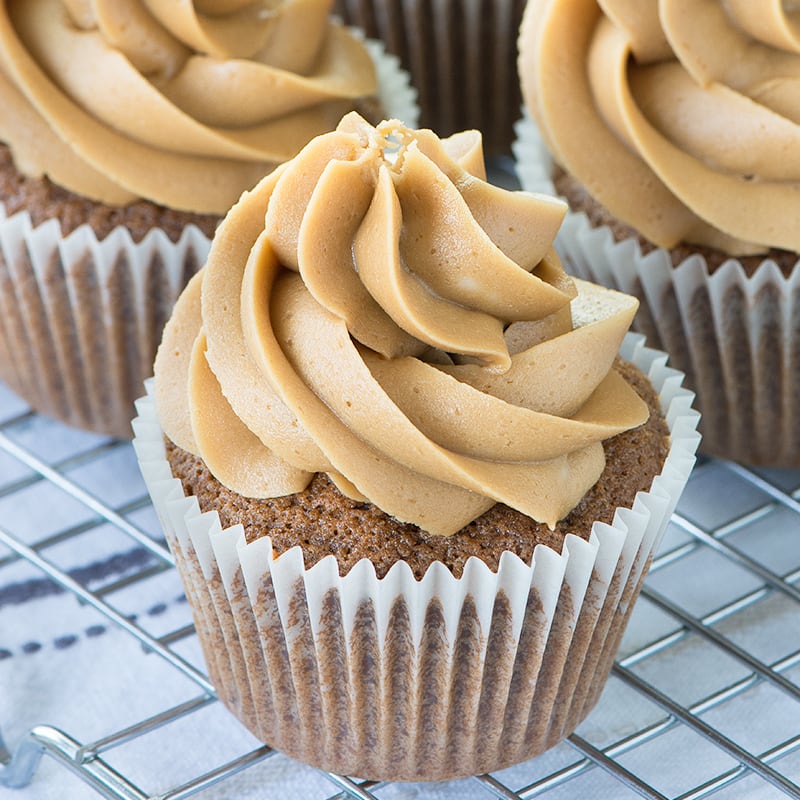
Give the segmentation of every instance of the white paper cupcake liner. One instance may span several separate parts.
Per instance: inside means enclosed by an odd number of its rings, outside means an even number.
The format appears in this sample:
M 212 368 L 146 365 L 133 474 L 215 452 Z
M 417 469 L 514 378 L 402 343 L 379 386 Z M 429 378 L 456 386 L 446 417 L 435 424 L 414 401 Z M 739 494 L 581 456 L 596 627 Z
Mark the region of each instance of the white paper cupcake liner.
M 27 211 L 8 216 L 0 202 L 0 379 L 40 412 L 77 427 L 129 439 L 135 401 L 146 378 L 150 376 L 161 333 L 177 299 L 191 276 L 203 265 L 211 243 L 196 226 L 188 226 L 176 244 L 157 228 L 135 243 L 126 228 L 119 226 L 100 242 L 87 224 L 63 238 L 57 220 L 50 220 L 34 229 Z M 418 115 L 414 91 L 397 58 L 386 53 L 382 43 L 368 40 L 366 44 L 377 68 L 379 99 L 385 114 L 415 126 Z
M 529 565 L 507 551 L 495 573 L 475 557 L 468 561 L 460 579 L 436 562 L 418 582 L 405 562 L 396 564 L 379 580 L 371 563 L 364 559 L 342 578 L 331 555 L 306 570 L 299 547 L 276 557 L 268 536 L 247 545 L 241 525 L 222 530 L 217 513 L 201 513 L 195 497 L 185 497 L 180 481 L 171 475 L 151 393 L 137 403 L 134 444 L 145 481 L 173 552 L 190 601 L 212 679 L 223 701 L 259 739 L 295 758 L 325 770 L 380 780 L 438 780 L 492 771 L 537 755 L 570 733 L 596 703 L 648 565 L 691 470 L 699 438 L 691 393 L 681 387 L 682 374 L 666 367 L 666 356 L 645 347 L 642 336 L 628 335 L 621 354 L 643 369 L 659 392 L 671 434 L 671 447 L 662 472 L 654 479 L 650 491 L 638 493 L 632 509 L 618 509 L 612 525 L 596 523 L 588 541 L 568 534 L 560 554 L 540 544 Z
M 643 333 L 652 345 L 669 352 L 671 363 L 686 374 L 686 386 L 697 393 L 696 404 L 702 416 L 703 451 L 732 460 L 772 466 L 800 466 L 800 264 L 786 277 L 772 260 L 765 259 L 749 277 L 737 259 L 731 259 L 710 273 L 703 255 L 693 255 L 674 268 L 668 251 L 659 249 L 644 255 L 635 239 L 617 242 L 607 226 L 593 227 L 585 213 L 569 212 L 557 236 L 556 247 L 568 271 L 582 278 L 637 296 L 641 304 L 632 328 Z M 514 150 L 521 187 L 529 191 L 557 194 L 551 178 L 553 162 L 534 123 L 527 114 L 518 124 Z
M 378 88 L 378 98 L 384 111 L 385 118 L 398 119 L 409 127 L 415 128 L 419 125 L 420 109 L 418 102 L 418 92 L 412 83 L 411 77 L 401 64 L 399 58 L 386 50 L 384 43 L 376 39 L 363 37 L 363 29 L 355 28 L 352 31 L 361 37 L 375 65 Z
M 514 121 L 518 118 L 521 98 L 517 68 L 517 39 L 526 0 L 492 0 L 488 2 L 467 0 L 337 0 L 333 8 L 347 23 L 356 25 L 385 43 L 388 50 L 398 56 L 418 89 L 422 126 L 431 128 L 441 136 L 472 128 L 482 130 L 485 152 L 490 155 L 510 152 Z
M 194 225 L 187 228 L 175 244 L 161 230 L 152 231 L 136 244 L 126 229 L 119 227 L 101 242 L 86 224 L 63 238 L 58 222 L 52 219 L 34 229 L 27 211 L 7 217 L 0 203 L 0 378 L 41 412 L 75 426 L 109 434 L 130 437 L 130 421 L 141 382 L 152 372 L 152 364 L 162 329 L 184 285 L 205 260 L 210 242 Z

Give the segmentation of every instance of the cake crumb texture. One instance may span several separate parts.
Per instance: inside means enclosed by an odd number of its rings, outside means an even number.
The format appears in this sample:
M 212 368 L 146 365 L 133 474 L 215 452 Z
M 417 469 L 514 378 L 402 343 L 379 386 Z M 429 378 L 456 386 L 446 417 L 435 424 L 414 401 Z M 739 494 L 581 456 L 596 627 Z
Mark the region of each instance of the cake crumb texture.
M 557 167 L 552 178 L 557 193 L 566 199 L 572 210 L 586 214 L 592 227 L 607 226 L 618 243 L 633 238 L 638 242 L 643 254 L 655 251 L 658 247 L 641 235 L 634 229 L 614 216 L 609 210 L 595 199 L 577 179 Z M 691 256 L 697 254 L 705 257 L 710 273 L 732 258 L 727 253 L 710 247 L 683 242 L 668 250 L 674 268 Z M 771 259 L 777 264 L 784 276 L 788 276 L 798 261 L 798 253 L 771 247 L 767 252 L 749 256 L 738 256 L 736 260 L 740 261 L 747 275 L 752 275 L 764 260 Z
M 16 169 L 9 147 L 0 142 L 0 198 L 9 217 L 20 211 L 27 210 L 35 227 L 54 217 L 61 223 L 62 235 L 66 236 L 84 223 L 89 224 L 100 241 L 120 224 L 129 230 L 134 241 L 140 241 L 154 227 L 163 230 L 172 242 L 177 242 L 186 225 L 195 224 L 207 237 L 211 238 L 221 217 L 214 214 L 200 214 L 174 210 L 143 200 L 124 206 L 111 206 L 82 197 L 53 183 L 46 177 L 28 177 Z
M 468 558 L 475 555 L 496 571 L 501 554 L 508 549 L 528 563 L 536 545 L 541 543 L 560 552 L 565 534 L 572 533 L 588 540 L 594 520 L 611 523 L 617 506 L 631 507 L 637 492 L 649 489 L 654 477 L 661 472 L 669 447 L 669 434 L 656 394 L 646 377 L 634 366 L 618 359 L 615 366 L 651 408 L 650 419 L 643 425 L 605 441 L 606 468 L 599 480 L 567 517 L 559 522 L 554 530 L 500 503 L 450 537 L 431 535 L 413 524 L 401 523 L 369 503 L 354 501 L 342 495 L 325 474 L 316 474 L 305 490 L 289 496 L 265 499 L 249 499 L 228 490 L 212 476 L 201 460 L 167 441 L 167 455 L 174 475 L 181 480 L 186 494 L 196 496 L 202 511 L 217 510 L 223 528 L 242 523 L 248 542 L 269 534 L 276 552 L 280 554 L 297 545 L 301 547 L 307 568 L 328 555 L 336 556 L 341 574 L 346 574 L 362 557 L 370 558 L 380 578 L 398 561 L 405 561 L 419 579 L 434 560 L 443 562 L 458 578 Z

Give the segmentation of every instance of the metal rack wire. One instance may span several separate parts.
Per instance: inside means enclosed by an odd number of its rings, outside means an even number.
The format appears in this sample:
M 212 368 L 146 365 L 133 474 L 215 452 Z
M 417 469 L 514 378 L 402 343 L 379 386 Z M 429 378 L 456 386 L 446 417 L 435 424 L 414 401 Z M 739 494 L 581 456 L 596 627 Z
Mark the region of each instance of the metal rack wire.
M 733 463 L 704 458 L 698 465 L 653 565 L 601 703 L 577 732 L 558 748 L 556 757 L 541 757 L 497 775 L 478 776 L 467 783 L 476 796 L 521 800 L 535 797 L 580 798 L 602 791 L 604 797 L 697 800 L 708 797 L 800 797 L 800 470 L 756 472 Z M 104 618 L 193 685 L 193 695 L 90 742 L 45 724 L 33 728 L 10 752 L 0 737 L 0 791 L 34 785 L 44 755 L 94 788 L 100 797 L 122 800 L 182 800 L 228 781 L 244 770 L 255 770 L 278 754 L 265 746 L 249 748 L 211 769 L 158 793 L 114 765 L 116 752 L 156 730 L 188 724 L 217 702 L 206 674 L 182 655 L 180 644 L 196 637 L 190 623 L 154 636 L 115 601 L 120 593 L 172 570 L 172 558 L 162 542 L 131 520 L 150 504 L 143 491 L 117 504 L 109 503 L 74 478 L 76 470 L 110 455 L 135 462 L 131 444 L 75 434 L 70 455 L 52 460 L 46 453 L 39 417 L 25 410 L 0 423 L 0 498 L 13 498 L 36 484 L 49 483 L 85 510 L 83 522 L 50 525 L 50 534 L 27 542 L 0 523 L 0 585 L 4 569 L 25 560 L 64 592 L 95 609 Z M 101 526 L 109 526 L 147 554 L 133 572 L 90 588 L 50 557 L 53 548 L 86 535 Z M 331 798 L 374 800 L 394 796 L 392 786 L 326 774 Z M 620 718 L 620 705 L 632 718 L 624 734 L 607 720 Z M 448 796 L 447 787 L 437 786 L 438 796 L 464 797 L 465 783 L 457 782 Z M 756 736 L 753 729 L 772 731 L 772 736 Z M 765 692 L 779 701 L 763 704 Z M 263 797 L 274 796 L 266 783 Z

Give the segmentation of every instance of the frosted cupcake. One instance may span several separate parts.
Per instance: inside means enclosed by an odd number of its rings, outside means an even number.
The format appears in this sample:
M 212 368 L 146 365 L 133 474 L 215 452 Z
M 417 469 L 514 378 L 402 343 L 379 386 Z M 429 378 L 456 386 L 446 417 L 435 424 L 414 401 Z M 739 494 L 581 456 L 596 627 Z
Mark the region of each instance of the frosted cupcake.
M 413 96 L 397 63 L 329 19 L 330 1 L 271 3 L 201 4 L 164 2 L 35 0 L 8 3 L 0 13 L 0 272 L 0 377 L 38 409 L 77 426 L 129 437 L 133 402 L 150 370 L 163 323 L 182 288 L 204 260 L 217 222 L 242 193 L 317 134 L 332 129 L 347 109 L 386 105 L 401 116 L 414 113 Z
M 221 224 L 206 265 L 181 295 L 158 352 L 153 393 L 139 403 L 134 440 L 142 471 L 184 580 L 211 676 L 222 700 L 259 738 L 287 754 L 325 770 L 387 780 L 437 780 L 498 769 L 539 753 L 573 730 L 597 700 L 647 565 L 689 473 L 698 439 L 691 398 L 661 355 L 624 336 L 638 304 L 630 297 L 567 277 L 551 245 L 565 207 L 551 198 L 508 192 L 486 183 L 479 134 L 473 131 L 444 139 L 390 120 L 374 128 L 353 113 L 244 196 Z
M 447 135 L 470 128 L 480 129 L 485 151 L 490 156 L 510 153 L 514 123 L 518 119 L 521 100 L 516 64 L 516 40 L 525 4 L 524 0 L 432 0 L 336 0 L 335 9 L 344 20 L 365 30 L 369 36 L 382 40 L 390 52 L 396 54 L 411 75 L 414 86 L 418 89 L 422 124 L 435 130 L 441 135 Z
M 633 326 L 665 350 L 698 394 L 704 449 L 716 455 L 757 464 L 800 465 L 800 372 L 797 367 L 800 338 L 798 320 L 800 173 L 794 163 L 800 136 L 790 77 L 800 69 L 800 49 L 791 12 L 778 3 L 717 2 L 660 2 L 646 5 L 588 0 L 572 3 L 531 1 L 520 31 L 520 76 L 527 108 L 537 125 L 522 123 L 516 151 L 524 187 L 563 194 L 574 210 L 563 227 L 558 244 L 570 272 L 637 295 L 643 304 Z

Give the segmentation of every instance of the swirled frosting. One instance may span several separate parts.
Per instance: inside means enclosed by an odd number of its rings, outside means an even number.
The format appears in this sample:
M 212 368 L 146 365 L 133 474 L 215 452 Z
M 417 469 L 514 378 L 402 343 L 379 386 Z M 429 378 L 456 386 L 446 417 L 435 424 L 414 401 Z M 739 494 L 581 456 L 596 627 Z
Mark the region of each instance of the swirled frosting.
M 303 490 L 315 472 L 326 472 L 345 495 L 371 502 L 390 515 L 440 535 L 450 535 L 499 501 L 551 526 L 572 509 L 605 468 L 602 440 L 646 421 L 647 407 L 611 366 L 637 307 L 635 298 L 574 281 L 565 274 L 551 244 L 566 210 L 560 200 L 500 189 L 485 181 L 480 135 L 472 130 L 441 140 L 428 130 L 413 131 L 392 120 L 373 128 L 355 113 L 344 117 L 336 131 L 317 138 L 243 197 L 219 227 L 207 264 L 182 294 L 167 328 L 155 363 L 156 403 L 165 434 L 178 446 L 203 458 L 212 473 L 229 488 L 250 497 L 278 496 Z
M 564 0 L 531 0 L 520 33 L 520 75 L 526 104 L 537 122 L 556 161 L 612 213 L 659 246 L 672 247 L 682 241 L 709 246 L 733 255 L 755 254 L 774 247 L 800 252 L 800 13 L 797 4 L 775 0 Z
M 47 174 L 53 181 L 82 196 L 116 206 L 142 198 L 177 210 L 221 214 L 275 165 L 295 155 L 313 136 L 331 130 L 357 99 L 376 92 L 375 68 L 363 44 L 328 17 L 332 0 L 7 0 L 0 9 L 0 139 L 11 147 L 18 170 L 32 176 Z

